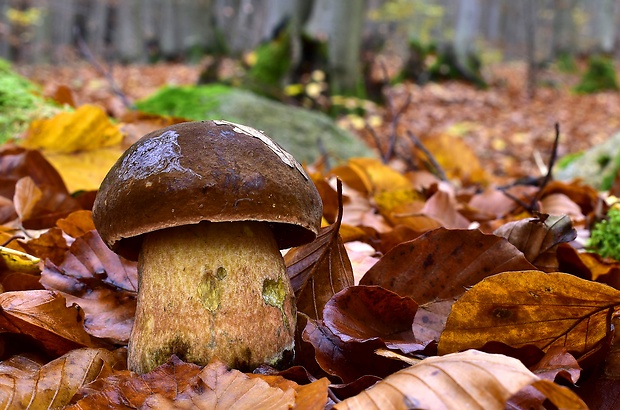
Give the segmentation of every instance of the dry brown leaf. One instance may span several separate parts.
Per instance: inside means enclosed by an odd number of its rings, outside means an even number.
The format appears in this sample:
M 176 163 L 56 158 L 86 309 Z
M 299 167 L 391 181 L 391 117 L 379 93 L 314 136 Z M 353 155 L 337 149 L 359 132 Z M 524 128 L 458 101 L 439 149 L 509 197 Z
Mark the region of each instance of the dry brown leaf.
M 73 349 L 83 347 L 92 347 L 93 343 L 83 327 L 84 319 L 84 313 L 78 306 L 66 307 L 65 299 L 57 292 L 46 290 L 33 290 L 29 291 L 7 292 L 0 294 L 0 307 L 2 311 L 0 317 L 0 327 L 3 331 L 27 335 L 39 341 L 50 355 L 60 356 Z
M 285 390 L 276 387 L 272 387 L 266 382 L 260 378 L 252 378 L 236 370 L 228 370 L 223 362 L 213 359 L 197 376 L 195 381 L 177 394 L 173 399 L 158 393 L 147 398 L 141 408 L 148 409 L 164 409 L 177 408 L 214 410 L 221 409 L 254 409 L 259 410 L 292 408 L 295 402 L 295 389 L 291 387 Z
M 337 336 L 344 342 L 351 341 L 363 342 L 375 338 L 382 340 L 388 348 L 395 348 L 407 353 L 414 350 L 423 350 L 416 342 L 412 329 L 413 320 L 417 310 L 417 305 L 411 298 L 399 296 L 392 292 L 377 286 L 353 286 L 339 292 L 328 301 L 323 312 L 324 324 Z
M 65 253 L 69 248 L 66 240 L 60 228 L 51 228 L 40 236 L 32 239 L 27 242 L 19 242 L 29 253 L 43 260 L 49 259 L 52 263 L 59 264 L 61 263 L 64 257 Z
M 500 342 L 515 347 L 534 345 L 545 351 L 552 347 L 561 346 L 579 357 L 598 348 L 610 332 L 608 318 L 620 304 L 620 292 L 606 285 L 584 280 L 565 273 L 546 273 L 539 271 L 524 271 L 520 272 L 506 272 L 486 278 L 467 291 L 453 306 L 444 331 L 441 336 L 438 347 L 440 354 L 481 347 L 490 341 Z
M 42 409 L 61 408 L 67 405 L 79 388 L 95 379 L 107 370 L 124 365 L 117 353 L 102 349 L 86 348 L 73 350 L 64 355 L 42 366 L 27 359 L 5 361 L 0 366 L 0 407 L 7 409 Z
M 562 243 L 569 242 L 575 239 L 578 233 L 573 228 L 571 219 L 567 215 L 553 216 L 541 214 L 534 218 L 523 219 L 507 223 L 497 229 L 494 233 L 497 235 L 505 238 L 516 247 L 521 250 L 527 259 L 539 269 L 549 272 L 557 271 L 559 266 L 556 255 L 557 246 Z
M 391 375 L 367 390 L 338 404 L 334 408 L 339 410 L 354 409 L 409 409 L 413 408 L 436 409 L 451 409 L 476 408 L 488 410 L 494 409 L 503 410 L 508 399 L 525 387 L 534 384 L 538 389 L 541 380 L 527 369 L 520 361 L 506 356 L 485 353 L 473 350 L 439 357 L 430 357 L 415 365 Z M 576 395 L 566 388 L 547 382 L 541 387 L 552 402 L 560 402 L 564 409 L 587 409 L 587 407 Z M 568 405 L 564 398 L 570 398 Z
M 352 266 L 342 240 L 339 234 L 341 222 L 340 216 L 335 223 L 320 230 L 319 234 L 313 242 L 290 250 L 284 257 L 288 275 L 291 280 L 297 301 L 297 310 L 306 314 L 310 317 L 316 319 L 322 318 L 323 307 L 332 296 L 341 290 L 353 285 L 354 281 Z M 337 189 L 341 198 L 341 186 Z M 342 205 L 338 214 L 342 216 Z
M 87 331 L 94 336 L 121 342 L 127 342 L 133 323 L 136 303 L 137 281 L 137 264 L 119 257 L 106 246 L 96 231 L 91 231 L 79 237 L 73 242 L 62 263 L 57 266 L 50 261 L 46 261 L 41 276 L 41 282 L 46 288 L 60 291 L 67 299 L 68 303 L 75 303 L 83 308 L 86 316 L 85 325 Z
M 21 222 L 32 217 L 36 204 L 42 197 L 42 192 L 30 177 L 24 177 L 17 181 L 15 188 L 15 194 L 13 198 L 14 208 Z
M 432 301 L 455 298 L 464 293 L 467 287 L 474 285 L 486 276 L 509 270 L 532 269 L 532 265 L 526 261 L 521 252 L 503 238 L 492 235 L 486 235 L 476 230 L 450 230 L 439 228 L 408 242 L 403 243 L 393 248 L 374 265 L 360 281 L 361 285 L 378 285 L 404 296 L 409 296 L 421 305 Z

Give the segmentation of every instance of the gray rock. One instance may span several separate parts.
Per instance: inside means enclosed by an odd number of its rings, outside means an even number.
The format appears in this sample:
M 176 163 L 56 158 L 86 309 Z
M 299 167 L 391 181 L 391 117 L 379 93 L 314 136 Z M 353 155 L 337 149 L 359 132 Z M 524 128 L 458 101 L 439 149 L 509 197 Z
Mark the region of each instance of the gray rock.
M 276 141 L 300 162 L 312 163 L 320 157 L 323 149 L 334 160 L 345 160 L 351 157 L 376 157 L 375 153 L 356 136 L 338 127 L 336 123 L 325 114 L 287 105 L 259 96 L 248 91 L 215 84 L 195 87 L 172 87 L 164 88 L 150 98 L 137 103 L 139 110 L 151 113 L 177 116 L 193 120 L 220 119 L 247 125 L 260 130 Z
M 559 180 L 569 181 L 576 178 L 580 178 L 586 183 L 599 190 L 608 190 L 620 166 L 620 132 L 615 134 L 603 143 L 594 146 L 586 151 L 580 157 L 569 163 L 565 168 L 554 170 L 554 177 Z

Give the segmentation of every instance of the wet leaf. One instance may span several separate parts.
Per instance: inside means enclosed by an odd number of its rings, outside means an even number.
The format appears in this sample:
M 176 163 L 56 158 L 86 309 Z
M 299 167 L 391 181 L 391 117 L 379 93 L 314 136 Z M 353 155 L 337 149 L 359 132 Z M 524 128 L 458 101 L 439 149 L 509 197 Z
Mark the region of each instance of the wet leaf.
M 323 314 L 324 324 L 337 336 L 344 342 L 352 341 L 363 342 L 376 338 L 382 340 L 388 348 L 394 348 L 408 353 L 415 350 L 422 350 L 415 340 L 412 330 L 412 324 L 418 305 L 411 299 L 407 297 L 401 297 L 394 293 L 377 286 L 353 286 L 339 292 L 326 304 Z
M 573 228 L 571 219 L 567 215 L 555 216 L 551 216 L 542 214 L 535 218 L 523 219 L 507 223 L 499 228 L 494 233 L 497 235 L 505 238 L 516 247 L 523 252 L 526 258 L 539 269 L 549 272 L 557 270 L 559 266 L 555 254 L 557 245 L 574 240 L 578 234 Z
M 58 290 L 67 298 L 68 303 L 76 303 L 83 308 L 86 316 L 85 327 L 90 334 L 100 338 L 107 338 L 117 341 L 127 341 L 133 324 L 133 317 L 135 313 L 137 284 L 137 264 L 119 257 L 104 244 L 96 231 L 90 231 L 74 241 L 61 264 L 57 266 L 50 261 L 46 261 L 42 273 L 41 282 L 46 288 Z
M 338 234 L 342 219 L 338 218 L 334 224 L 321 229 L 316 239 L 310 243 L 290 250 L 284 257 L 288 275 L 291 281 L 297 300 L 297 310 L 306 314 L 312 318 L 318 319 L 322 318 L 323 307 L 332 296 L 341 290 L 354 284 L 354 280 L 352 266 L 342 240 Z M 342 205 L 338 214 L 342 216 Z M 341 196 L 341 189 L 339 185 L 339 196 Z
M 485 279 L 467 291 L 453 306 L 444 331 L 439 342 L 439 353 L 444 354 L 481 346 L 490 341 L 497 341 L 515 347 L 531 344 L 545 351 L 552 347 L 562 347 L 579 357 L 598 348 L 609 332 L 611 315 L 620 303 L 620 291 L 604 285 L 588 281 L 563 273 L 546 273 L 539 271 L 504 272 Z
M 59 408 L 66 406 L 81 386 L 89 383 L 113 368 L 123 365 L 117 354 L 104 349 L 85 348 L 73 350 L 64 355 L 42 366 L 25 358 L 8 360 L 0 364 L 0 407 L 5 408 L 25 408 L 36 409 Z
M 402 296 L 408 296 L 419 304 L 423 304 L 437 300 L 453 299 L 464 293 L 466 289 L 489 275 L 510 270 L 532 269 L 532 265 L 526 261 L 522 253 L 504 239 L 493 235 L 486 235 L 476 230 L 450 230 L 439 228 L 408 242 L 403 243 L 393 248 L 367 272 L 360 282 L 361 285 L 377 285 L 397 293 Z
M 509 398 L 525 387 L 532 385 L 543 390 L 550 400 L 565 409 L 588 409 L 576 395 L 566 388 L 540 379 L 532 373 L 518 360 L 506 356 L 489 354 L 470 350 L 465 352 L 428 358 L 415 365 L 391 375 L 365 391 L 336 405 L 336 409 L 401 409 L 409 408 L 450 409 L 476 408 L 487 409 L 504 409 Z
M 5 292 L 0 295 L 0 308 L 2 309 L 0 319 L 1 331 L 27 335 L 40 342 L 47 352 L 53 355 L 59 356 L 73 349 L 83 347 L 91 347 L 93 344 L 88 334 L 84 331 L 84 313 L 78 306 L 66 307 L 65 298 L 56 292 L 45 290 L 29 290 L 31 291 Z

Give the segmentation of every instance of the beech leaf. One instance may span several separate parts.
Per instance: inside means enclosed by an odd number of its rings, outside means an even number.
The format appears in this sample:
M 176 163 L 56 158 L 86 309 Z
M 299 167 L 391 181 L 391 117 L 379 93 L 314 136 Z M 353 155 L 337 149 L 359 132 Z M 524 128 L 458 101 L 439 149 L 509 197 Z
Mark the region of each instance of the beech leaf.
M 297 310 L 304 313 L 310 317 L 316 319 L 322 318 L 323 307 L 334 294 L 354 284 L 353 269 L 343 242 L 339 234 L 342 218 L 342 186 L 339 180 L 338 185 L 338 192 L 340 207 L 337 221 L 332 225 L 322 228 L 314 242 L 289 250 L 284 257 L 287 270 L 297 301 Z
M 46 261 L 41 276 L 41 283 L 48 289 L 54 289 L 62 293 L 69 303 L 76 303 L 82 307 L 86 315 L 85 327 L 88 332 L 94 336 L 120 342 L 127 342 L 132 327 L 136 303 L 137 281 L 137 264 L 122 258 L 110 250 L 104 243 L 96 231 L 91 231 L 74 240 L 61 264 L 57 266 L 50 261 Z
M 104 349 L 85 348 L 73 350 L 62 356 L 40 367 L 34 362 L 26 360 L 9 360 L 0 364 L 0 408 L 23 408 L 36 409 L 61 408 L 67 405 L 79 388 L 100 376 L 103 370 L 122 365 L 117 354 Z M 18 362 L 22 364 L 26 362 L 26 366 L 13 367 Z
M 563 273 L 546 273 L 539 271 L 504 272 L 485 279 L 470 289 L 454 304 L 438 346 L 440 354 L 481 347 L 487 342 L 494 341 L 517 347 L 531 344 L 545 351 L 552 347 L 560 346 L 579 357 L 596 349 L 607 336 L 610 330 L 609 319 L 620 303 L 620 291 L 605 285 L 585 280 Z
M 586 405 L 576 395 L 566 388 L 540 379 L 528 370 L 520 361 L 503 355 L 489 354 L 473 350 L 469 350 L 464 352 L 428 358 L 415 365 L 391 375 L 360 394 L 336 404 L 334 408 L 339 410 L 356 409 L 404 409 L 408 408 L 445 409 L 479 408 L 487 410 L 504 409 L 509 398 L 524 388 L 533 384 L 536 388 L 540 388 L 549 399 L 564 409 L 587 409 Z
M 0 317 L 0 329 L 5 332 L 25 334 L 39 341 L 49 353 L 59 356 L 75 348 L 94 346 L 91 339 L 84 329 L 84 312 L 77 306 L 66 307 L 65 298 L 57 292 L 46 290 L 32 290 L 28 291 L 5 292 L 0 294 L 0 308 L 2 309 Z
M 440 228 L 429 232 L 411 241 L 400 244 L 393 248 L 372 267 L 360 281 L 360 285 L 377 285 L 402 295 L 410 297 L 421 305 L 432 301 L 450 299 L 460 296 L 465 290 L 487 276 L 504 271 L 530 269 L 534 268 L 524 257 L 521 252 L 503 238 L 492 235 L 487 235 L 475 230 L 451 230 Z

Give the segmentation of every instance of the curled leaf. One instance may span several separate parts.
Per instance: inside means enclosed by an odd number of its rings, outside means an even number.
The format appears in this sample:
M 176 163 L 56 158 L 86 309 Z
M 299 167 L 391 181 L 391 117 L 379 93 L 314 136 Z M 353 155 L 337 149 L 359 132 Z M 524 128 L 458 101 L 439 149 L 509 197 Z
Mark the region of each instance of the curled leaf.
M 341 410 L 351 409 L 397 409 L 414 408 L 437 409 L 453 409 L 474 408 L 503 410 L 509 398 L 524 388 L 533 384 L 538 388 L 553 402 L 565 409 L 587 409 L 587 407 L 576 395 L 566 388 L 540 379 L 528 370 L 520 361 L 506 356 L 483 353 L 474 350 L 437 357 L 430 357 L 415 365 L 391 375 L 365 391 L 338 404 L 334 408 Z

